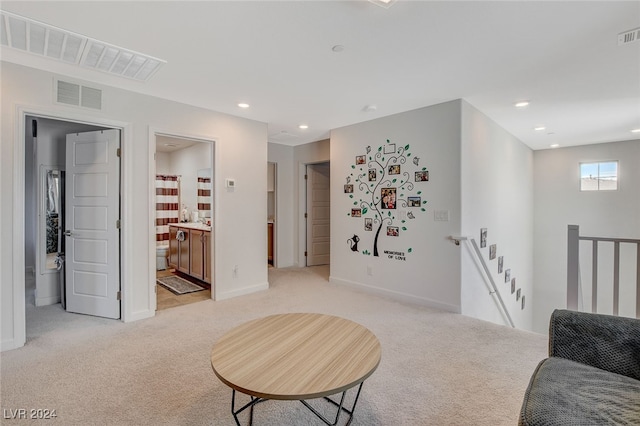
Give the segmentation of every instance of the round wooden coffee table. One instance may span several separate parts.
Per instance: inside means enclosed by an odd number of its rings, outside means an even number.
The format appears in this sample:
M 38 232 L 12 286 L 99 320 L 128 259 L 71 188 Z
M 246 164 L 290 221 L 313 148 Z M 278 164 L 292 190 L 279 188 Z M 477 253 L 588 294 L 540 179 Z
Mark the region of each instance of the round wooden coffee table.
M 221 381 L 232 388 L 232 411 L 236 424 L 240 425 L 238 414 L 250 407 L 249 425 L 253 418 L 253 408 L 257 403 L 267 400 L 299 400 L 328 425 L 337 424 L 342 411 L 350 415 L 346 424 L 350 424 L 363 383 L 376 369 L 381 359 L 381 349 L 378 338 L 366 328 L 354 322 L 335 316 L 311 313 L 292 313 L 274 315 L 248 322 L 233 329 L 218 340 L 212 349 L 211 364 L 214 372 Z M 304 400 L 323 397 L 338 408 L 335 421 L 331 423 Z M 359 385 L 353 405 L 349 410 L 343 406 L 346 391 Z M 236 410 L 235 405 L 236 391 L 249 395 L 252 401 Z M 337 402 L 327 397 L 343 392 L 341 399 Z

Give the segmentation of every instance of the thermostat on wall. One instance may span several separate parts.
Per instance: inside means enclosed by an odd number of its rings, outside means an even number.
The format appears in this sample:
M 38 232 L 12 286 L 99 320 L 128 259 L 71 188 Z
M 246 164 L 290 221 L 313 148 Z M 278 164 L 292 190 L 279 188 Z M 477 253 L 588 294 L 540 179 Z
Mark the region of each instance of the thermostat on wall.
M 226 187 L 229 188 L 235 188 L 235 179 L 229 178 L 228 177 L 225 181 L 226 183 Z

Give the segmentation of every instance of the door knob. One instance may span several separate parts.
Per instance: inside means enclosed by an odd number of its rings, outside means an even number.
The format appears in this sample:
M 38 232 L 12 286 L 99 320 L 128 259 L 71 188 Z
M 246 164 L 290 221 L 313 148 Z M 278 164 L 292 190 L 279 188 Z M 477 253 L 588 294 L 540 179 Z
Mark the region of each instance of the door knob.
M 69 230 L 65 230 L 64 233 L 65 236 L 72 236 L 72 232 Z

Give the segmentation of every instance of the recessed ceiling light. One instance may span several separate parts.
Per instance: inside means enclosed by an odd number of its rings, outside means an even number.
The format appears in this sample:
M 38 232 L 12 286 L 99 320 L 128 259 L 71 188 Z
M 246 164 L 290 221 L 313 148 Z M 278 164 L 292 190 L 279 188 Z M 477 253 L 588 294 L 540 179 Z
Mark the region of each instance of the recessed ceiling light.
M 634 133 L 640 133 L 640 128 L 636 128 L 638 129 L 632 129 L 631 132 Z
M 335 45 L 332 47 L 332 51 L 336 53 L 340 53 L 340 52 L 344 51 L 344 46 L 342 45 Z
M 250 106 L 249 104 L 245 103 L 238 103 L 238 105 L 237 106 L 241 108 L 249 108 Z
M 541 131 L 546 129 L 546 127 L 544 126 L 538 126 L 533 128 L 535 129 L 533 130 L 537 131 Z
M 560 145 L 556 143 L 557 144 L 551 144 L 550 147 L 553 148 L 558 148 Z
M 302 124 L 298 126 L 300 127 L 298 128 L 303 129 L 308 129 L 308 125 L 304 124 Z
M 366 105 L 363 109 L 364 112 L 373 112 L 377 110 L 377 105 L 373 104 L 369 104 L 371 105 Z
M 528 106 L 529 105 L 529 101 L 520 101 L 518 102 L 517 102 L 513 105 L 517 108 L 524 108 Z
M 397 0 L 369 0 L 370 2 L 375 4 L 384 8 L 388 8 L 392 6 L 396 1 Z

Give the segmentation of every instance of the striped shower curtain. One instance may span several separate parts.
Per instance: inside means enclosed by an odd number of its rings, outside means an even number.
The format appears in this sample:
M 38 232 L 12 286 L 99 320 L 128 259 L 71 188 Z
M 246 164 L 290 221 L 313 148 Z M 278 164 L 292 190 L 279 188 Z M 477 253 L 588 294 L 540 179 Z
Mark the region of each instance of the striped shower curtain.
M 164 242 L 169 240 L 169 224 L 179 222 L 179 188 L 180 186 L 179 177 L 175 175 L 156 175 L 156 244 L 160 245 Z
M 211 178 L 207 177 L 198 177 L 197 198 L 197 208 L 201 215 L 205 217 L 209 217 L 211 208 L 212 191 Z

